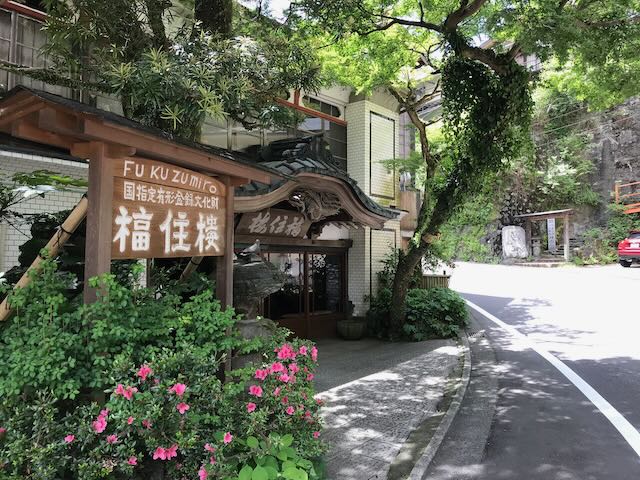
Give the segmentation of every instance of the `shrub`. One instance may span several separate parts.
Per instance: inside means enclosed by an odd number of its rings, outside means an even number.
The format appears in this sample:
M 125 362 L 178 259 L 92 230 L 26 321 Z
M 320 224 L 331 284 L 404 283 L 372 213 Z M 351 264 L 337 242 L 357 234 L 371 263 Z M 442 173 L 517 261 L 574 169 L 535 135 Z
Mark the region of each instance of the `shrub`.
M 185 301 L 178 286 L 170 285 L 160 291 L 151 289 L 121 285 L 111 274 L 91 281 L 104 287 L 104 292 L 94 304 L 82 305 L 79 298 L 68 298 L 69 287 L 74 281 L 73 275 L 58 272 L 55 261 L 43 261 L 40 273 L 32 277 L 32 283 L 11 295 L 10 300 L 17 312 L 0 331 L 0 368 L 3 374 L 0 380 L 0 395 L 30 395 L 36 391 L 49 392 L 59 399 L 73 399 L 91 390 L 103 391 L 111 381 L 111 365 L 118 361 L 141 363 L 165 347 L 174 348 L 187 344 L 193 349 L 202 349 L 209 353 L 224 352 L 239 345 L 238 335 L 226 335 L 227 329 L 234 324 L 234 312 L 230 309 L 223 311 L 211 292 L 211 288 L 206 288 Z
M 419 341 L 431 338 L 449 338 L 457 335 L 460 329 L 467 324 L 467 312 L 464 300 L 455 292 L 446 288 L 433 288 L 431 289 L 411 289 L 407 296 L 407 320 L 403 328 L 405 333 L 411 340 Z
M 84 306 L 64 295 L 70 276 L 57 272 L 55 262 L 45 261 L 40 275 L 31 285 L 11 295 L 18 312 L 0 333 L 0 366 L 6 374 L 0 379 L 0 469 L 2 478 L 50 480 L 62 478 L 73 480 L 171 478 L 267 478 L 311 479 L 318 478 L 312 461 L 324 451 L 319 436 L 321 427 L 312 382 L 318 352 L 312 343 L 298 339 L 286 340 L 289 332 L 279 328 L 272 337 L 246 342 L 240 340 L 234 328 L 235 315 L 231 309 L 222 312 L 209 287 L 185 299 L 175 287 L 157 290 L 123 287 L 108 275 L 91 281 L 102 284 L 105 292 L 94 304 Z M 229 349 L 258 353 L 259 362 L 231 372 L 222 383 L 222 367 Z
M 324 451 L 319 438 L 320 425 L 318 415 L 319 404 L 314 400 L 312 383 L 317 351 L 311 343 L 297 340 L 269 350 L 264 362 L 237 372 L 241 380 L 223 384 L 217 376 L 221 358 L 209 355 L 202 351 L 194 355 L 190 350 L 164 350 L 151 361 L 135 368 L 114 368 L 115 386 L 106 405 L 80 405 L 61 418 L 51 398 L 41 398 L 31 404 L 11 405 L 4 399 L 2 420 L 6 430 L 0 445 L 0 459 L 9 478 L 21 478 L 94 480 L 100 478 L 208 478 L 243 478 L 248 473 L 256 478 L 275 478 L 279 473 L 288 478 L 317 478 L 312 460 Z

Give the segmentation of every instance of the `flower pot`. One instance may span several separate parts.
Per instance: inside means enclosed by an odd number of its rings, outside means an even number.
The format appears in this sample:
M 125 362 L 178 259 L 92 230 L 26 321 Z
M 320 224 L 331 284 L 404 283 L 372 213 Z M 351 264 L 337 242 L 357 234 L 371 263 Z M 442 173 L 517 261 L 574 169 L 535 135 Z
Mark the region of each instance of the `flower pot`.
M 348 340 L 358 340 L 364 337 L 366 329 L 366 321 L 358 319 L 354 319 L 350 320 L 343 320 L 337 322 L 337 327 L 338 333 L 343 339 Z

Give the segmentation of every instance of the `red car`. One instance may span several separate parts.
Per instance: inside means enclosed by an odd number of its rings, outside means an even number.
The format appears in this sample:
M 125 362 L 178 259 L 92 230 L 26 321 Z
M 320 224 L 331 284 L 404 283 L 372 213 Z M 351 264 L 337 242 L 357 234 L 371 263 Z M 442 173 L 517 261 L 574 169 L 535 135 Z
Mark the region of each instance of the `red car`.
M 631 231 L 629 236 L 618 244 L 618 249 L 619 263 L 624 267 L 630 267 L 635 262 L 640 262 L 640 231 Z

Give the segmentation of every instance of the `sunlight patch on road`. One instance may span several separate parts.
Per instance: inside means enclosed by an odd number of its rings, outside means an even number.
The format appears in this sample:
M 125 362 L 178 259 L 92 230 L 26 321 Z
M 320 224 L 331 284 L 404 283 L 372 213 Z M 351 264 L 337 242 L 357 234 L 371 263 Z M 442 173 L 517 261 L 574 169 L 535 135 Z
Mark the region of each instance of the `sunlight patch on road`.
M 611 423 L 640 458 L 640 434 L 629 421 L 592 387 L 574 371 L 567 365 L 548 351 L 543 348 L 534 340 L 470 301 L 465 299 L 465 301 L 469 306 L 488 319 L 518 339 L 527 344 L 530 348 L 541 356 L 546 360 L 568 379 L 572 384 L 582 392 L 585 396 Z

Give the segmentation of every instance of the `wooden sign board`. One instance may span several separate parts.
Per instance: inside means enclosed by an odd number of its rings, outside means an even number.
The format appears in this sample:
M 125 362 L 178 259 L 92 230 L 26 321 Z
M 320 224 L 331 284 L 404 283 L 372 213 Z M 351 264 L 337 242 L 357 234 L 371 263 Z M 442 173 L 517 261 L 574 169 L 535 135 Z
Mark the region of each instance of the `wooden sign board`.
M 293 211 L 278 209 L 270 209 L 257 212 L 247 213 L 243 214 L 241 219 L 236 228 L 236 234 L 275 236 L 294 238 L 302 238 L 306 235 L 311 223 L 303 214 Z
M 199 173 L 158 161 L 135 158 L 125 158 L 114 161 L 114 186 L 112 204 L 112 259 L 125 259 L 206 256 L 223 256 L 225 248 L 225 185 L 213 178 Z

